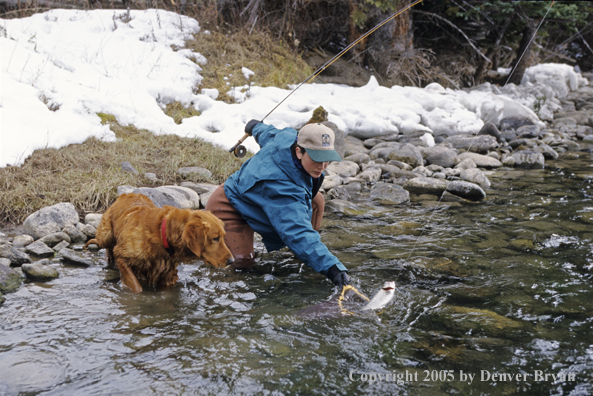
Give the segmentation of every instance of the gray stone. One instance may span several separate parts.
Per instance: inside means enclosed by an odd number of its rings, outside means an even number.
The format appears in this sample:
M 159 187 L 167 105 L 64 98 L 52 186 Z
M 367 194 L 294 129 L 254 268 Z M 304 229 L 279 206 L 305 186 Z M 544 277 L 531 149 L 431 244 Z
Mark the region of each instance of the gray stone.
M 182 187 L 188 188 L 194 191 L 198 194 L 200 195 L 208 193 L 211 193 L 219 187 L 220 186 L 215 184 L 209 183 L 201 183 L 187 182 L 183 182 L 182 181 L 181 186 Z
M 34 239 L 32 236 L 28 235 L 24 234 L 26 235 L 19 235 L 14 237 L 12 243 L 13 246 L 18 248 L 20 247 L 24 247 L 28 245 L 34 241 Z
M 354 162 L 355 162 L 360 165 L 366 163 L 367 163 L 371 160 L 369 155 L 365 153 L 358 153 L 347 156 L 343 159 Z
M 352 136 L 346 136 L 344 145 L 345 151 L 343 159 L 351 155 L 359 153 L 368 153 L 369 149 L 366 148 L 361 140 Z
M 90 213 L 85 216 L 84 223 L 92 226 L 96 229 L 99 225 L 102 217 L 102 214 L 96 213 Z
M 467 157 L 462 159 L 461 160 L 455 167 L 455 169 L 463 170 L 466 169 L 473 169 L 478 167 L 471 157 Z
M 360 215 L 365 212 L 359 208 L 355 203 L 345 200 L 337 199 L 333 199 L 325 202 L 325 211 L 332 212 L 345 215 L 355 216 Z
M 200 209 L 200 195 L 193 190 L 189 188 L 178 186 L 160 186 L 155 189 L 171 197 L 175 200 L 177 204 L 176 206 L 183 209 Z
M 517 167 L 527 169 L 544 169 L 545 159 L 543 154 L 537 152 L 524 150 L 515 152 L 510 156 L 514 159 L 514 166 Z
M 446 189 L 447 191 L 448 182 L 444 180 L 425 177 L 419 177 L 408 180 L 404 183 L 403 188 L 412 193 L 417 194 L 426 194 L 441 195 Z
M 479 153 L 486 153 L 498 147 L 499 145 L 495 137 L 488 135 L 467 136 L 461 135 L 457 135 L 446 138 L 444 141 L 445 144 L 450 144 L 453 148 L 466 150 Z
M 345 160 L 343 161 L 330 163 L 327 169 L 330 172 L 332 172 L 342 177 L 342 178 L 356 176 L 360 170 L 360 168 L 358 164 L 354 162 Z
M 489 156 L 476 153 L 468 152 L 460 154 L 458 158 L 462 160 L 467 158 L 471 158 L 477 167 L 484 168 L 498 168 L 503 166 L 501 162 L 495 158 Z
M 126 172 L 138 175 L 139 173 L 130 162 L 126 161 L 124 161 L 121 165 L 122 170 L 125 172 Z
M 65 241 L 69 243 L 71 243 L 70 237 L 66 233 L 62 232 L 58 232 L 58 233 L 51 234 L 44 237 L 39 240 L 42 241 L 42 242 L 51 247 L 52 247 L 63 241 Z
M 370 196 L 371 200 L 387 205 L 395 205 L 409 202 L 410 198 L 409 192 L 400 186 L 398 185 L 383 183 L 376 183 L 371 189 Z
M 534 122 L 530 119 L 526 117 L 520 116 L 511 116 L 505 118 L 501 120 L 499 128 L 501 131 L 510 130 L 516 131 L 516 130 L 525 125 L 534 125 Z
M 1 232 L 0 233 L 0 245 L 1 245 L 9 243 L 9 239 L 8 236 Z
M 432 147 L 422 148 L 420 150 L 424 159 L 428 164 L 432 164 L 439 165 L 443 167 L 452 167 L 455 165 L 458 154 L 457 150 L 441 145 L 437 145 Z
M 351 197 L 349 191 L 347 187 L 342 185 L 331 189 L 328 193 L 329 198 L 334 199 L 346 200 L 347 201 L 351 199 Z
M 465 181 L 456 180 L 456 181 L 450 181 L 447 190 L 450 193 L 472 201 L 477 201 L 482 199 L 486 197 L 486 194 L 481 187 L 476 184 Z
M 0 257 L 5 258 L 10 260 L 12 266 L 21 266 L 22 264 L 31 262 L 30 256 L 9 244 L 4 245 L 0 246 Z
M 327 191 L 328 190 L 335 188 L 343 184 L 343 178 L 340 176 L 336 174 L 337 175 L 333 175 L 327 176 L 325 177 L 321 188 Z
M 0 258 L 0 266 L 3 266 L 10 267 L 11 263 L 11 261 L 7 258 Z
M 87 267 L 94 265 L 93 260 L 82 257 L 76 253 L 72 249 L 64 248 L 59 251 L 59 253 L 62 257 L 63 261 L 70 264 Z
M 21 268 L 23 272 L 27 278 L 33 281 L 48 281 L 59 277 L 59 274 L 57 270 L 53 268 L 46 265 L 43 265 L 38 262 L 30 264 L 23 264 Z
M 540 128 L 536 125 L 524 125 L 516 130 L 517 136 L 520 138 L 537 138 L 541 136 L 541 132 Z
M 382 171 L 380 167 L 376 165 L 375 165 L 365 169 L 364 171 L 357 175 L 357 177 L 372 183 L 377 181 L 381 178 Z
M 55 253 L 54 250 L 40 240 L 37 241 L 30 244 L 26 247 L 26 252 L 35 256 L 42 257 L 54 256 Z
M 69 225 L 76 225 L 79 221 L 79 216 L 74 206 L 70 203 L 60 203 L 43 208 L 27 217 L 23 224 L 23 229 L 25 233 L 31 235 L 33 238 L 38 239 L 50 234 L 61 231 L 65 227 Z
M 369 154 L 372 160 L 380 158 L 386 161 L 394 160 L 403 162 L 415 167 L 423 165 L 424 161 L 421 153 L 417 147 L 411 144 L 403 144 L 392 142 L 386 142 L 375 147 Z
M 180 207 L 174 198 L 167 193 L 153 188 L 142 187 L 134 190 L 134 193 L 141 194 L 147 196 L 157 207 L 170 206 L 176 207 Z
M 558 158 L 560 156 L 559 155 L 553 148 L 546 144 L 541 143 L 539 146 L 534 148 L 534 151 L 537 151 L 542 153 L 545 159 L 550 159 L 554 160 Z
M 117 188 L 117 192 L 118 196 L 120 196 L 124 194 L 133 193 L 136 188 L 136 187 L 128 185 L 122 185 Z
M 159 181 L 156 175 L 156 174 L 147 172 L 147 173 L 144 174 L 144 177 L 150 181 L 155 182 Z
M 352 183 L 345 184 L 344 187 L 350 194 L 359 193 L 362 189 L 362 184 L 359 182 L 350 182 Z
M 9 267 L 1 265 L 0 268 L 0 293 L 5 294 L 10 293 L 16 291 L 20 287 L 22 283 L 22 279 L 20 275 L 16 271 Z
M 68 226 L 63 229 L 63 232 L 69 236 L 71 244 L 72 243 L 81 243 L 86 242 L 87 238 L 87 236 L 75 226 Z
M 593 143 L 593 135 L 588 135 L 583 138 L 583 142 L 588 143 Z
M 66 248 L 70 246 L 70 243 L 66 241 L 63 240 L 54 246 L 53 247 L 52 249 L 56 252 L 59 252 L 61 249 Z
M 466 169 L 462 171 L 460 175 L 461 179 L 470 182 L 477 184 L 484 189 L 489 189 L 491 185 L 490 181 L 480 169 L 477 168 L 473 169 Z
M 495 137 L 495 139 L 499 142 L 501 141 L 502 137 L 501 133 L 493 122 L 486 122 L 479 132 L 478 131 L 478 135 L 489 135 Z
M 79 231 L 83 233 L 87 238 L 94 238 L 96 233 L 96 227 L 93 226 L 89 224 L 86 224 L 78 223 L 76 227 Z
M 212 176 L 212 172 L 207 169 L 200 167 L 183 167 L 178 169 L 178 173 L 181 177 L 186 178 L 193 176 L 196 176 L 204 178 L 211 178 Z

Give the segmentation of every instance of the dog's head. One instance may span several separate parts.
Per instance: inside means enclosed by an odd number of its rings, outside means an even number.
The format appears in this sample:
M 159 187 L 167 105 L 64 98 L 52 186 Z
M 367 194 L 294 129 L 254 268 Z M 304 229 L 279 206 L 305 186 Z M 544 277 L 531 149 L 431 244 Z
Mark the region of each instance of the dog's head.
M 233 256 L 224 241 L 225 230 L 224 229 L 224 223 L 209 211 L 198 210 L 193 212 L 191 217 L 186 224 L 182 236 L 183 241 L 190 250 L 199 258 L 207 264 L 217 268 L 223 268 L 234 262 Z

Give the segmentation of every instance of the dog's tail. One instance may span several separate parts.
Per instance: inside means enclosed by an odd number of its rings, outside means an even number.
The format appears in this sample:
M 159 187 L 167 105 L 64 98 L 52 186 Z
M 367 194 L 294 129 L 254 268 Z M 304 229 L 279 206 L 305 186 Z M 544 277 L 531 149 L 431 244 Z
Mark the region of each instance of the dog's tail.
M 100 244 L 98 240 L 94 238 L 86 242 L 86 245 L 85 243 L 84 248 L 86 248 L 91 244 L 96 244 L 100 246 Z

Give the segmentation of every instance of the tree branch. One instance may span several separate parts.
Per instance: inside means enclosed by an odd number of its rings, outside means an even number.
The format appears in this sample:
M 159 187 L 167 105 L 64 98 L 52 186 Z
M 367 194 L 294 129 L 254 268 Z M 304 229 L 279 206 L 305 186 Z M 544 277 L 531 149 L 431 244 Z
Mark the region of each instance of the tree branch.
M 483 58 L 487 61 L 487 62 L 492 63 L 490 59 L 485 56 L 472 42 L 469 38 L 461 29 L 445 18 L 444 18 L 437 14 L 429 12 L 418 10 L 413 10 L 414 13 L 423 14 L 432 17 L 436 18 L 443 21 L 448 24 L 456 30 L 465 37 L 465 38 L 472 48 Z

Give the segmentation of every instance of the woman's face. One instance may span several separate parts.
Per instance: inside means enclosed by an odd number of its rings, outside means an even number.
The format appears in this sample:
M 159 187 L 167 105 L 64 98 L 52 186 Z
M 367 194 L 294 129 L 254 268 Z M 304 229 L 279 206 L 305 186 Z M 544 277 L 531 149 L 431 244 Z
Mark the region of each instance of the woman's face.
M 301 160 L 301 163 L 304 169 L 308 174 L 314 178 L 319 178 L 324 170 L 326 169 L 329 163 L 328 161 L 324 162 L 316 162 L 312 160 L 306 152 L 304 154 L 301 150 L 300 147 L 296 147 L 295 151 L 298 159 Z

